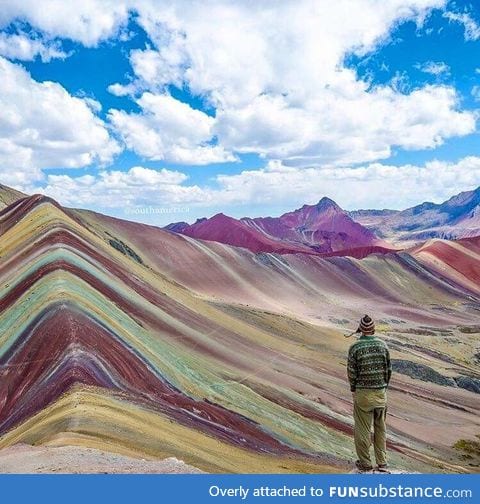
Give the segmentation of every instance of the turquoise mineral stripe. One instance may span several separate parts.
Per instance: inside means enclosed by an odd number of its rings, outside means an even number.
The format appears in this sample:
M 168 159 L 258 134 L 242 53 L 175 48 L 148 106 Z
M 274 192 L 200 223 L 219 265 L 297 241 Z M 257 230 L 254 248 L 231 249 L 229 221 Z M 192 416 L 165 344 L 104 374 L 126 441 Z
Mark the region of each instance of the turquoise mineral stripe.
M 211 368 L 208 363 L 199 364 L 202 358 L 199 354 L 189 355 L 185 352 L 180 352 L 179 347 L 168 344 L 166 339 L 152 336 L 110 301 L 106 299 L 82 280 L 62 270 L 45 276 L 34 287 L 35 292 L 29 291 L 9 311 L 8 315 L 0 320 L 0 333 L 5 334 L 7 330 L 24 310 L 26 296 L 30 296 L 28 316 L 21 323 L 14 327 L 15 331 L 2 346 L 1 355 L 11 345 L 36 314 L 50 305 L 45 301 L 50 298 L 52 303 L 61 299 L 63 293 L 68 292 L 68 298 L 75 301 L 76 307 L 95 319 L 88 305 L 94 306 L 105 316 L 97 320 L 112 330 L 111 321 L 117 321 L 118 325 L 123 328 L 124 333 L 115 333 L 130 347 L 134 347 L 156 372 L 184 391 L 190 390 L 189 384 L 201 384 L 202 395 L 199 399 L 208 398 L 244 415 L 257 419 L 264 427 L 265 431 L 269 432 L 286 444 L 322 452 L 327 448 L 330 453 L 344 457 L 350 452 L 348 437 L 297 414 L 262 397 L 243 384 L 221 378 L 216 374 L 207 370 Z

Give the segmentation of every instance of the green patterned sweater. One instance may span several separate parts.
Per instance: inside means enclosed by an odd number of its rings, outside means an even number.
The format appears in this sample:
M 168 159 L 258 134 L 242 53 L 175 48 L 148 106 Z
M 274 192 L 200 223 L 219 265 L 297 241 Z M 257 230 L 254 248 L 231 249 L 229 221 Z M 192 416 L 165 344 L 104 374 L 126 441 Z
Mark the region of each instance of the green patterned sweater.
M 381 340 L 373 336 L 366 336 L 362 335 L 359 340 L 352 344 L 349 350 L 347 369 L 351 391 L 355 391 L 357 388 L 368 389 L 378 389 L 387 387 L 391 376 L 392 370 L 389 351 L 387 345 Z

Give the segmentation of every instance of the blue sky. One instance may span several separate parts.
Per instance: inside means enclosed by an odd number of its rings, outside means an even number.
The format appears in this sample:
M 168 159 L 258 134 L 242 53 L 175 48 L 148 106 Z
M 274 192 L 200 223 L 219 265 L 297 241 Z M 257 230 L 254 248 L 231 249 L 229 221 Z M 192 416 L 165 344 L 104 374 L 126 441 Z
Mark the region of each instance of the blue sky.
M 66 5 L 58 0 L 16 2 L 6 0 L 0 19 L 0 181 L 27 192 L 43 192 L 70 206 L 89 208 L 117 216 L 162 225 L 175 220 L 191 220 L 220 211 L 235 216 L 275 215 L 329 195 L 345 208 L 404 208 L 427 200 L 439 202 L 463 190 L 470 190 L 480 185 L 480 148 L 477 119 L 480 100 L 480 9 L 473 2 L 436 0 L 340 0 L 336 3 L 286 0 L 256 4 L 211 0 L 201 4 L 184 0 L 161 1 L 109 0 Z

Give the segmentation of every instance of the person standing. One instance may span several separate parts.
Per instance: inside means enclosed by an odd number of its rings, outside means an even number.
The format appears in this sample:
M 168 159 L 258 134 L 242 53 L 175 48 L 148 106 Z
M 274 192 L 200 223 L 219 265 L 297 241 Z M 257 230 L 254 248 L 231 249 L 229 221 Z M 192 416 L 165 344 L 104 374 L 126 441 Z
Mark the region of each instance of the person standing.
M 387 471 L 386 434 L 387 388 L 391 378 L 392 370 L 389 351 L 385 342 L 375 336 L 375 325 L 373 319 L 366 314 L 360 321 L 357 333 L 361 333 L 360 338 L 350 346 L 348 354 L 347 373 L 353 398 L 354 410 L 354 440 L 357 457 L 356 466 L 362 473 L 373 469 L 370 455 L 372 422 L 373 424 L 373 438 L 374 452 L 378 471 Z

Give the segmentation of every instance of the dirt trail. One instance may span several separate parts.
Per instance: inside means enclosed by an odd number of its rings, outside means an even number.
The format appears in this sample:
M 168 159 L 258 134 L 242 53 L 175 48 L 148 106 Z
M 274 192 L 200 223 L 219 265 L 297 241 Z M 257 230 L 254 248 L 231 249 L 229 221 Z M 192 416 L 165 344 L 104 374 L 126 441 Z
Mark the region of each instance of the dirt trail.
M 24 443 L 0 450 L 0 473 L 71 473 L 75 474 L 86 473 L 160 473 L 164 474 L 185 473 L 201 473 L 201 471 L 173 457 L 161 460 L 151 460 L 139 459 L 89 448 L 84 448 L 72 446 L 60 447 L 31 446 Z

